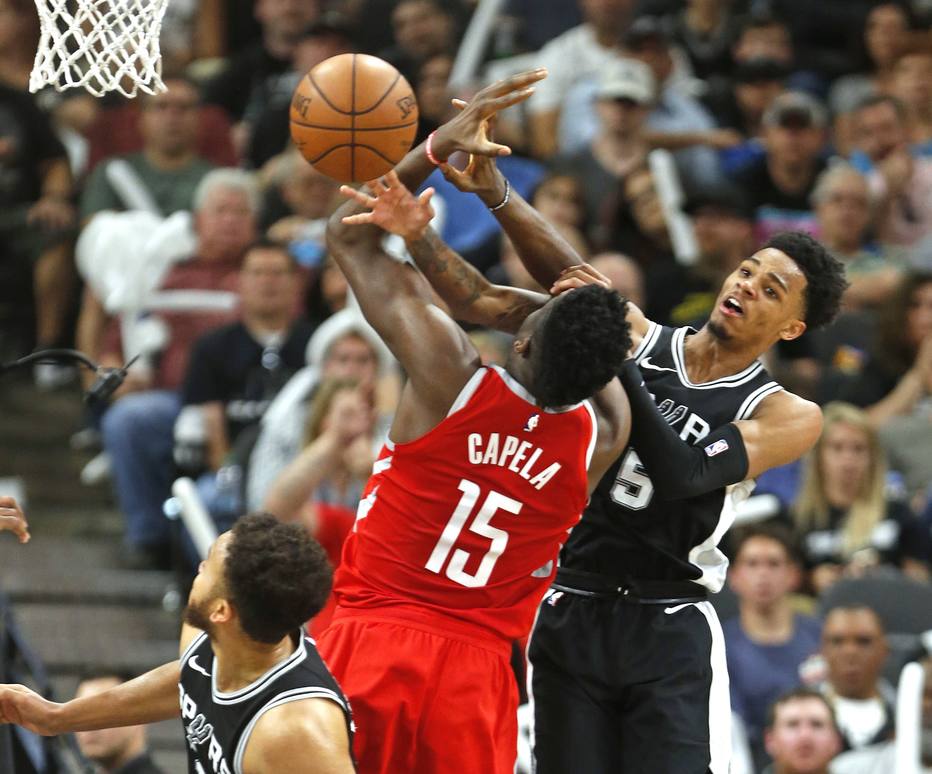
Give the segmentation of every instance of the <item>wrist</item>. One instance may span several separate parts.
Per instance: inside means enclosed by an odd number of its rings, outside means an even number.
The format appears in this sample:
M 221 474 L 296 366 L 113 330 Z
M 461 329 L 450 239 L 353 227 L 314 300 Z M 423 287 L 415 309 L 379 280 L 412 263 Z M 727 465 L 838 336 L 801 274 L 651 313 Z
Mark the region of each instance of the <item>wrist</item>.
M 50 702 L 50 707 L 47 716 L 47 728 L 49 736 L 56 736 L 73 730 L 68 723 L 67 712 L 68 704 Z
M 401 235 L 404 241 L 407 245 L 414 244 L 423 240 L 429 228 L 429 223 L 422 228 L 409 231 Z
M 429 161 L 436 166 L 446 163 L 449 157 L 455 150 L 442 132 L 443 126 L 429 134 L 425 144 L 425 153 Z
M 446 163 L 452 152 L 448 149 L 447 144 L 439 133 L 440 129 L 436 129 L 427 136 L 427 139 L 424 143 L 424 153 L 427 157 L 427 160 L 436 167 Z
M 495 208 L 504 201 L 506 193 L 510 193 L 510 186 L 506 178 L 498 171 L 493 186 L 486 190 L 476 192 L 480 199 L 489 209 Z

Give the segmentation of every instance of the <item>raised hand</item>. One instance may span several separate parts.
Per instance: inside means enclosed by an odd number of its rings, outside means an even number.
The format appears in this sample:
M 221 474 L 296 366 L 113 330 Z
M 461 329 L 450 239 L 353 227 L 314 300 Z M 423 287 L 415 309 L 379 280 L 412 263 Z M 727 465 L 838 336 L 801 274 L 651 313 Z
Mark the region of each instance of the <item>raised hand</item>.
M 407 241 L 415 241 L 423 236 L 434 214 L 430 201 L 435 189 L 429 188 L 416 197 L 402 184 L 395 172 L 391 171 L 384 177 L 366 184 L 373 195 L 342 185 L 340 190 L 343 195 L 368 208 L 369 212 L 359 213 L 342 218 L 342 222 L 349 225 L 369 224 L 378 226 L 389 232 L 400 236 Z
M 8 530 L 16 534 L 21 544 L 30 541 L 30 534 L 28 528 L 28 524 L 22 511 L 15 499 L 11 497 L 5 496 L 0 498 L 0 531 Z
M 38 694 L 22 685 L 0 685 L 0 724 L 5 723 L 15 724 L 40 735 L 49 736 L 59 733 L 55 723 L 57 710 L 62 706 L 45 699 Z
M 440 169 L 445 178 L 461 191 L 468 193 L 475 193 L 489 207 L 495 206 L 503 200 L 506 187 L 505 178 L 499 170 L 493 158 L 477 155 L 472 155 L 465 169 L 461 171 L 446 163 L 440 165 Z
M 467 103 L 453 101 L 461 111 L 451 120 L 437 129 L 433 136 L 432 151 L 435 157 L 445 161 L 455 151 L 485 156 L 501 156 L 511 154 L 511 149 L 507 146 L 495 143 L 488 136 L 489 122 L 499 111 L 528 99 L 534 91 L 534 84 L 547 76 L 545 68 L 536 68 L 496 82 L 482 89 Z

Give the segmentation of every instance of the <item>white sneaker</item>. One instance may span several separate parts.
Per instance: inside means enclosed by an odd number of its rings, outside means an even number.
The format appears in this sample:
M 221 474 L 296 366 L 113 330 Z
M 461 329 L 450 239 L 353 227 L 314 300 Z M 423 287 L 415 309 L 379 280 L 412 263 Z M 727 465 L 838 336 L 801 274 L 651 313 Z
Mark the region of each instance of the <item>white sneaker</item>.
M 85 465 L 80 474 L 81 483 L 87 486 L 94 486 L 103 482 L 109 480 L 111 471 L 111 460 L 109 454 L 105 450 L 94 457 Z

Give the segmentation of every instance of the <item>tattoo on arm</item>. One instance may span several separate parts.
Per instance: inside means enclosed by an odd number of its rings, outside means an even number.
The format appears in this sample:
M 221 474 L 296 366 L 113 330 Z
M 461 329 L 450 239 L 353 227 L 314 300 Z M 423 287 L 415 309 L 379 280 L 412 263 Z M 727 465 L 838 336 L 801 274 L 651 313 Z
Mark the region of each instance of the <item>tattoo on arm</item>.
M 489 284 L 475 268 L 469 264 L 444 243 L 433 229 L 429 229 L 421 239 L 409 243 L 408 247 L 417 265 L 424 273 L 442 298 L 454 308 L 469 307 L 481 297 L 483 287 Z

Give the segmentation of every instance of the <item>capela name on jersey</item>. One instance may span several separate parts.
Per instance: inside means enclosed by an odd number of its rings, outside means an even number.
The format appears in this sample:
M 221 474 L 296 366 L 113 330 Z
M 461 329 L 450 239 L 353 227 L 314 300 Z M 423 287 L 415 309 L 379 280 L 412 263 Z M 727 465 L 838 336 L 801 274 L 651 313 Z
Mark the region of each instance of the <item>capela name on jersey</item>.
M 509 434 L 502 439 L 499 433 L 490 433 L 487 438 L 479 433 L 470 433 L 467 440 L 469 463 L 476 465 L 494 465 L 507 468 L 526 480 L 539 491 L 543 488 L 561 468 L 560 463 L 554 462 L 544 468 L 544 462 L 537 464 L 544 450 L 527 441 L 523 441 Z

